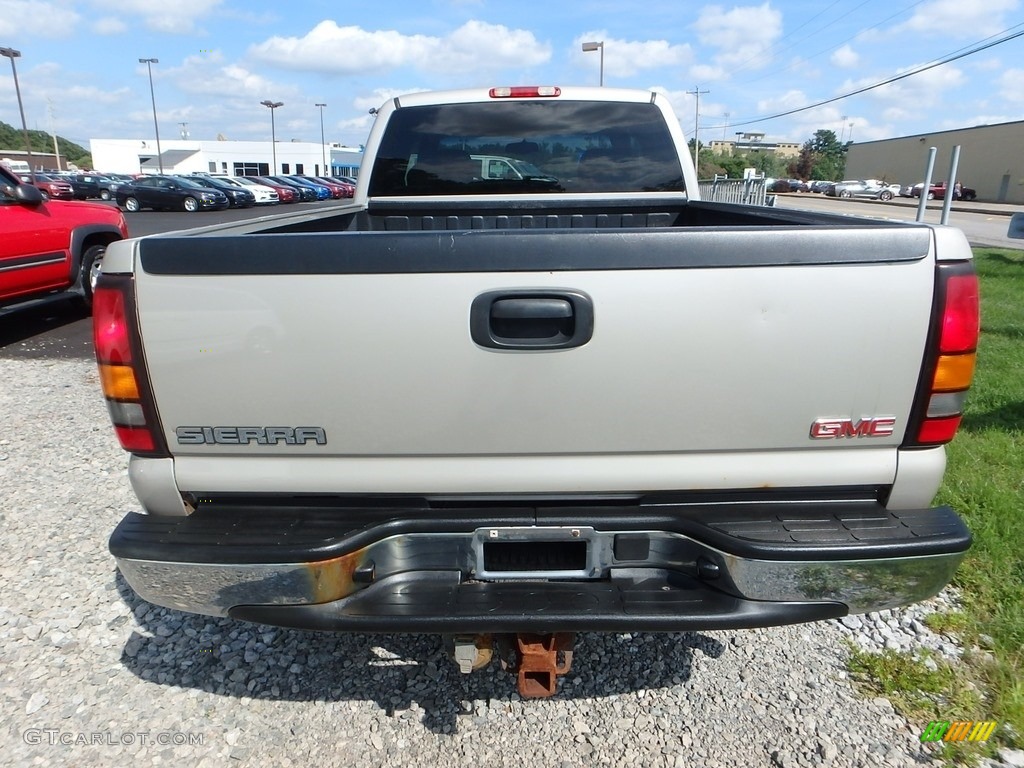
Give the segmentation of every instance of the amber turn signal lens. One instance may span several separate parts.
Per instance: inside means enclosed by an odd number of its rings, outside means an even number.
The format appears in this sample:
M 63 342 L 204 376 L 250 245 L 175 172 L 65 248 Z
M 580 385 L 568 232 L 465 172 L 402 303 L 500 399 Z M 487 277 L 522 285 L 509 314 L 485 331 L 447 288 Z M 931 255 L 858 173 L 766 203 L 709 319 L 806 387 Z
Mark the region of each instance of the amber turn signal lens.
M 938 392 L 944 392 L 962 390 L 969 388 L 972 382 L 976 359 L 976 353 L 960 355 L 943 355 L 939 357 L 936 367 L 932 390 Z
M 121 365 L 99 364 L 99 370 L 103 392 L 106 398 L 118 400 L 129 400 L 136 401 L 141 400 L 133 369 L 129 366 Z

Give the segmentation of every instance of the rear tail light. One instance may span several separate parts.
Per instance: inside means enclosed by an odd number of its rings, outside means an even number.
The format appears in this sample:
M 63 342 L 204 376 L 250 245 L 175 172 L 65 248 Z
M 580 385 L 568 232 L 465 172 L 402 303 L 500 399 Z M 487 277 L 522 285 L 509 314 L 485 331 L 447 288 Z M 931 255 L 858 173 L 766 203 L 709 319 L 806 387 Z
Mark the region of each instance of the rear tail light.
M 93 338 L 102 389 L 117 436 L 124 450 L 149 457 L 165 457 L 169 455 L 160 431 L 141 351 L 141 347 L 134 309 L 134 283 L 131 275 L 102 275 L 93 295 Z
M 932 446 L 946 443 L 953 439 L 960 424 L 967 391 L 973 379 L 980 326 L 980 309 L 978 280 L 971 261 L 938 265 L 933 320 L 922 376 L 905 445 L 911 446 Z
M 524 87 L 496 87 L 490 89 L 489 94 L 490 98 L 517 98 L 540 97 L 557 97 L 561 95 L 561 89 L 556 86 L 526 86 Z

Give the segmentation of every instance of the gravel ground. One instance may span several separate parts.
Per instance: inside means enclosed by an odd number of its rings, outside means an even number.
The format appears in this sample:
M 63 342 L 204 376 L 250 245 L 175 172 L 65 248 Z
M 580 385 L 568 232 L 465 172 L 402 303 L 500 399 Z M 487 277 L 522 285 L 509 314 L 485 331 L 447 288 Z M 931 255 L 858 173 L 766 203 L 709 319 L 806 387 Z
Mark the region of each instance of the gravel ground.
M 906 611 L 793 627 L 735 632 L 579 636 L 573 667 L 555 698 L 521 702 L 512 677 L 496 667 L 461 677 L 437 636 L 316 634 L 195 616 L 148 605 L 135 596 L 119 576 L 106 549 L 107 536 L 125 512 L 138 508 L 126 477 L 126 457 L 115 444 L 91 361 L 0 360 L 0 485 L 3 489 L 0 619 L 0 699 L 7 738 L 0 765 L 138 765 L 413 766 L 495 765 L 562 766 L 917 766 L 931 763 L 930 751 L 885 699 L 864 698 L 853 691 L 845 671 L 845 637 L 870 648 L 911 648 L 922 643 L 953 657 L 960 649 L 923 627 L 921 617 L 943 606 L 942 600 Z

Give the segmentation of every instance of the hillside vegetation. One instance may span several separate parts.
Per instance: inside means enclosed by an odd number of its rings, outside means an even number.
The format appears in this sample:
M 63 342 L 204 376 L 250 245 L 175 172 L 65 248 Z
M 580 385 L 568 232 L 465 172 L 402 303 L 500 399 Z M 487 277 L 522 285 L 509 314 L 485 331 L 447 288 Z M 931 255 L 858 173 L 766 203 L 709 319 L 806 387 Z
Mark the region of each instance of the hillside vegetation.
M 81 168 L 92 168 L 92 160 L 89 151 L 75 143 L 58 136 L 57 141 L 61 158 L 76 165 Z M 22 130 L 0 121 L 0 154 L 4 150 L 19 151 L 23 152 L 25 148 L 24 137 Z M 53 154 L 53 140 L 51 135 L 43 131 L 29 130 L 29 135 L 32 152 Z

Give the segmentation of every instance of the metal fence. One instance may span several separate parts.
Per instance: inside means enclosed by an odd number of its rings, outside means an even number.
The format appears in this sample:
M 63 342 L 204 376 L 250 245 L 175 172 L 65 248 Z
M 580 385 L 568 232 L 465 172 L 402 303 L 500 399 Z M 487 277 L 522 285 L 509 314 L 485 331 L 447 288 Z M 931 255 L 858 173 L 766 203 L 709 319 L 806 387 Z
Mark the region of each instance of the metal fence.
M 774 195 L 767 195 L 764 178 L 732 179 L 717 176 L 716 179 L 699 181 L 699 188 L 701 199 L 705 201 L 738 203 L 750 205 L 774 205 Z

